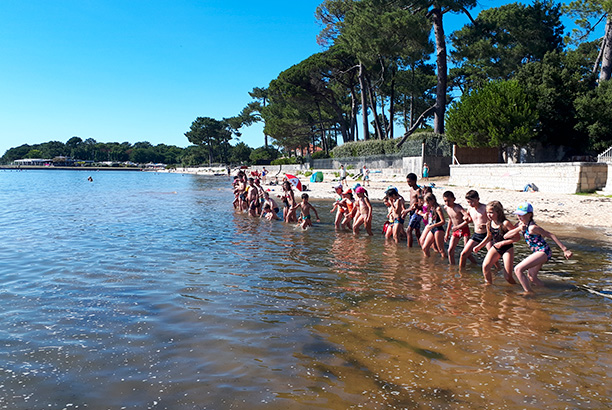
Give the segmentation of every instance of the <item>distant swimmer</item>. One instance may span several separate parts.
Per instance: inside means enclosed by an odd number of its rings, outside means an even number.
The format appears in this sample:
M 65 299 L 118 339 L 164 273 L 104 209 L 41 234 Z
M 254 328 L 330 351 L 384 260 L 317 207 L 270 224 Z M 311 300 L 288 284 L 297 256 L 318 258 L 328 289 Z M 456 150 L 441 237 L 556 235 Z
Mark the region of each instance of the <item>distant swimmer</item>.
M 90 176 L 89 175 L 88 180 L 89 182 L 93 182 L 93 178 Z

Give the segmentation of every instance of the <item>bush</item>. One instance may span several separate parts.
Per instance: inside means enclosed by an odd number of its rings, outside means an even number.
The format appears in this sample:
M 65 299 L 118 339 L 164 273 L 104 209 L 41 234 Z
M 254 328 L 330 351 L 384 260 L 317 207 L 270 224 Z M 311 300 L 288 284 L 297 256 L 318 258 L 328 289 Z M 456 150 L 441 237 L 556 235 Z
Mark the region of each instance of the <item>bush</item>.
M 313 153 L 311 157 L 313 160 L 316 159 L 321 159 L 330 158 L 330 155 L 328 154 L 324 151 L 317 151 Z
M 399 138 L 388 140 L 374 140 L 350 142 L 344 144 L 336 147 L 330 152 L 333 158 L 386 155 L 409 156 L 420 156 L 422 152 L 422 144 L 424 140 L 426 145 L 425 149 L 426 155 L 445 156 L 451 155 L 452 150 L 452 146 L 444 136 L 427 131 L 423 131 L 411 135 L 399 148 L 396 146 L 400 139 Z
M 288 165 L 299 164 L 298 159 L 297 157 L 293 157 L 289 158 L 285 157 L 286 158 L 281 158 L 271 161 L 271 165 Z

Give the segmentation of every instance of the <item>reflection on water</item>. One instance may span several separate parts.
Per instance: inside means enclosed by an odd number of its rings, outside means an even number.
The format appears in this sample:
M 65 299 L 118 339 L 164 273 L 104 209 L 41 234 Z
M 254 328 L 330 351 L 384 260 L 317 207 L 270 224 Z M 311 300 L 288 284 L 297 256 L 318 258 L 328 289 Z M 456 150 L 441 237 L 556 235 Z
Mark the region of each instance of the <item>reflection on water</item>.
M 322 223 L 306 231 L 285 224 L 250 218 L 232 211 L 229 179 L 144 173 L 95 173 L 93 183 L 85 183 L 86 174 L 56 171 L 44 172 L 0 173 L 0 227 L 4 233 L 0 246 L 0 358 L 0 408 L 17 409 L 60 408 L 260 409 L 355 408 L 605 408 L 611 406 L 612 347 L 611 300 L 579 289 L 581 285 L 603 290 L 611 288 L 612 248 L 594 234 L 554 228 L 577 256 L 569 262 L 556 258 L 544 267 L 542 277 L 548 286 L 532 298 L 519 297 L 520 287 L 509 285 L 498 275 L 493 286 L 486 287 L 477 266 L 461 272 L 438 258 L 423 258 L 420 251 L 383 240 L 334 231 L 332 217 L 326 212 Z M 377 207 L 374 227 L 382 224 L 383 209 Z M 523 243 L 517 246 L 517 260 L 528 253 Z M 330 202 L 314 202 L 322 210 L 332 206 Z

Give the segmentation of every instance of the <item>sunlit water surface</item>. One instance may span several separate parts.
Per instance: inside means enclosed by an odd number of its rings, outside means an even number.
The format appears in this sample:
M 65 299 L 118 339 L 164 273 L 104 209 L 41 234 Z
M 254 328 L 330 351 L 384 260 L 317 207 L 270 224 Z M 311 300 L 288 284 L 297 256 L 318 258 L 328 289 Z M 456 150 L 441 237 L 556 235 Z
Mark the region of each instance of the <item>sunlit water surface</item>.
M 493 286 L 485 288 L 480 270 L 474 266 L 461 273 L 438 258 L 423 259 L 419 250 L 387 243 L 378 235 L 372 238 L 333 231 L 330 202 L 315 202 L 324 222 L 305 232 L 283 223 L 258 220 L 233 212 L 229 178 L 135 172 L 96 172 L 88 183 L 86 173 L 71 171 L 0 171 L 0 408 L 15 409 L 77 408 L 100 409 L 338 409 L 437 408 L 464 409 L 612 408 L 612 301 L 605 296 L 612 288 L 612 247 L 598 236 L 607 233 L 558 227 L 554 230 L 576 254 L 570 262 L 561 261 L 559 248 L 541 276 L 548 285 L 532 298 L 520 297 L 520 287 L 506 284 L 498 275 Z M 376 204 L 375 227 L 379 227 L 385 211 Z M 528 254 L 523 243 L 517 246 L 517 259 Z M 590 286 L 605 295 L 590 293 L 580 287 Z

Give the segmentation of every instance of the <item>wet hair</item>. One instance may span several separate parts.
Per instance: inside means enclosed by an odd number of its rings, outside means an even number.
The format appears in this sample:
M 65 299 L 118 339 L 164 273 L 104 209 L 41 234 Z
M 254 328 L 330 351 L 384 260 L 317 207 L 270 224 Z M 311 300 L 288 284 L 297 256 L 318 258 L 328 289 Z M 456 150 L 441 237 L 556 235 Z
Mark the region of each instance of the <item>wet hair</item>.
M 291 189 L 291 185 L 288 181 L 284 181 L 282 184 L 283 188 L 285 188 L 289 190 Z
M 454 193 L 451 191 L 445 191 L 443 194 L 443 198 L 451 198 L 455 199 Z
M 427 193 L 432 194 L 433 194 L 433 190 L 431 186 L 425 186 L 427 187 L 423 187 L 423 192 L 427 194 Z
M 406 179 L 409 180 L 417 182 L 415 181 L 417 181 L 417 177 L 415 173 L 408 173 Z
M 248 182 L 250 183 L 254 183 L 254 178 L 248 178 Z
M 265 204 L 263 208 L 264 211 L 269 210 L 271 210 L 271 208 L 270 204 Z
M 486 210 L 488 211 L 490 210 L 497 215 L 497 223 L 502 224 L 506 219 L 503 206 L 499 201 L 490 201 L 486 206 Z
M 465 198 L 467 199 L 474 200 L 479 199 L 479 195 L 477 191 L 474 190 L 470 190 L 466 193 Z
M 391 188 L 386 191 L 386 193 L 385 191 L 386 197 L 391 198 L 396 197 L 394 196 L 399 196 L 399 194 L 397 190 L 393 188 Z
M 308 199 L 309 197 L 309 195 L 307 193 L 303 193 L 301 196 L 302 199 Z

